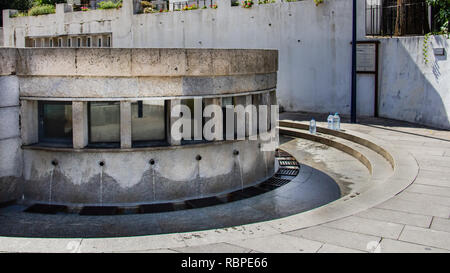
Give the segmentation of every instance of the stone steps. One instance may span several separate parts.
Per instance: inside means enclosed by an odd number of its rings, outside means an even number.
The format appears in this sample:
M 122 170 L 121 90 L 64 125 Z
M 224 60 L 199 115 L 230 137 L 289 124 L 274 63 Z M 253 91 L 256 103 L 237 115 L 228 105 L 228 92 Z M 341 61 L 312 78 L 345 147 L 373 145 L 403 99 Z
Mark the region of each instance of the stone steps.
M 372 186 L 374 183 L 378 183 L 388 180 L 394 173 L 394 161 L 392 157 L 385 148 L 363 137 L 348 133 L 344 131 L 336 131 L 321 127 L 317 127 L 317 133 L 313 135 L 309 133 L 309 125 L 305 123 L 293 121 L 288 121 L 282 120 L 279 124 L 279 133 L 282 135 L 287 135 L 304 139 L 320 143 L 337 149 L 350 155 L 363 164 L 368 170 L 370 174 L 369 183 L 362 183 L 354 188 L 350 196 L 354 196 L 354 194 L 358 194 Z

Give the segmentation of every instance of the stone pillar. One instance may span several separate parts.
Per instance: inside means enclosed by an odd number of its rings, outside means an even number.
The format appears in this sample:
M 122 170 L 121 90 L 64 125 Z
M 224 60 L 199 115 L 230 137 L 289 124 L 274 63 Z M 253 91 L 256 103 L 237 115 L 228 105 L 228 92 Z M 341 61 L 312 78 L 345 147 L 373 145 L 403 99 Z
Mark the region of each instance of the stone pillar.
M 175 140 L 173 137 L 173 136 L 171 128 L 173 124 L 178 118 L 176 117 L 172 117 L 171 115 L 172 109 L 176 106 L 181 104 L 181 100 L 179 99 L 173 99 L 169 101 L 168 102 L 168 110 L 169 108 L 168 114 L 168 118 L 166 119 L 170 122 L 167 122 L 167 130 L 168 134 L 167 137 L 168 139 L 167 140 L 170 145 L 181 145 L 181 141 L 179 140 Z
M 217 105 L 221 107 L 222 107 L 222 99 L 220 98 L 206 98 L 204 99 L 205 103 L 205 107 L 212 104 Z M 214 132 L 217 132 L 215 131 L 219 130 L 223 132 L 223 127 L 224 127 L 223 123 L 221 123 L 219 124 L 220 128 L 214 128 Z M 212 118 L 207 118 L 206 116 L 205 121 L 205 123 L 209 121 Z
M 120 132 L 121 148 L 131 148 L 132 144 L 132 139 L 131 132 L 132 134 L 131 121 L 131 102 L 129 101 L 121 101 L 120 104 Z
M 38 102 L 30 100 L 21 100 L 21 133 L 22 141 L 23 145 L 33 144 L 38 142 Z
M 80 101 L 72 101 L 72 115 L 73 137 L 73 148 L 77 149 L 81 149 L 87 146 L 89 141 L 88 136 L 88 103 Z
M 193 129 L 194 140 L 202 140 L 203 130 L 203 110 L 202 99 L 201 97 L 199 98 L 194 98 L 194 113 L 191 113 L 193 120 L 194 125 L 193 126 L 192 131 Z

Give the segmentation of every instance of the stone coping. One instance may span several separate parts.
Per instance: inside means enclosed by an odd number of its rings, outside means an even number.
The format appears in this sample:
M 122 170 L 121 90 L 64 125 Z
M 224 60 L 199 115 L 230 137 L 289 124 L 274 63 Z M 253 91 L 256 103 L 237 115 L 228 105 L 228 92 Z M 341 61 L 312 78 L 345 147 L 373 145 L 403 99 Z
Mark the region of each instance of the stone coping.
M 347 134 L 356 136 L 369 141 L 388 152 L 394 161 L 394 172 L 388 179 L 373 181 L 372 186 L 353 198 L 341 198 L 327 205 L 302 213 L 274 220 L 234 227 L 196 232 L 176 233 L 172 234 L 118 238 L 94 239 L 82 239 L 78 238 L 68 239 L 36 239 L 0 237 L 0 242 L 15 251 L 33 251 L 33 249 L 46 250 L 50 249 L 55 252 L 63 252 L 74 251 L 67 246 L 71 244 L 75 246 L 75 251 L 88 252 L 139 251 L 202 245 L 221 242 L 231 242 L 251 238 L 268 236 L 296 230 L 325 223 L 352 215 L 377 205 L 391 198 L 403 190 L 415 180 L 419 170 L 417 162 L 410 153 L 397 149 L 385 142 L 361 133 L 346 130 Z
M 278 51 L 261 49 L 192 49 L 170 48 L 51 48 L 0 48 L 0 59 L 3 64 L 0 70 L 0 75 L 39 76 L 83 76 L 92 77 L 96 76 L 115 77 L 164 76 L 225 76 L 259 74 L 276 73 L 278 69 Z

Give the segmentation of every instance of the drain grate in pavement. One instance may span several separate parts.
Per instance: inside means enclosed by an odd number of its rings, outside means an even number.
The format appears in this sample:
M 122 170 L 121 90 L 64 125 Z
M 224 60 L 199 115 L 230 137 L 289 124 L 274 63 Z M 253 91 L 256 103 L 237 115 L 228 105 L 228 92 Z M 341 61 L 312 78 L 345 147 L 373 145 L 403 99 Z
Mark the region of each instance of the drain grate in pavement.
M 197 199 L 194 199 L 185 201 L 187 207 L 190 208 L 198 208 L 223 204 L 223 201 L 222 201 L 218 198 L 215 196 L 211 197 Z
M 282 166 L 299 166 L 299 163 L 295 160 L 279 160 L 279 165 Z
M 253 187 L 243 188 L 245 189 L 235 191 L 230 194 L 232 195 L 236 195 L 240 197 L 247 198 L 262 194 L 268 191 L 264 189 L 258 187 L 252 186 Z
M 297 176 L 299 172 L 299 168 L 281 168 L 277 171 L 276 175 L 295 176 Z
M 272 186 L 280 187 L 290 182 L 292 180 L 288 179 L 284 179 L 275 177 L 273 177 L 271 178 L 265 182 L 261 183 L 263 184 L 274 185 Z
M 67 212 L 67 206 L 61 205 L 41 204 L 34 204 L 26 209 L 25 212 L 32 213 L 50 214 L 65 213 Z
M 139 206 L 139 213 L 156 213 L 174 211 L 175 209 L 174 204 L 172 203 L 161 203 L 159 204 L 148 204 Z
M 105 216 L 110 215 L 117 215 L 119 212 L 119 210 L 117 206 L 84 206 L 79 213 L 79 215 Z

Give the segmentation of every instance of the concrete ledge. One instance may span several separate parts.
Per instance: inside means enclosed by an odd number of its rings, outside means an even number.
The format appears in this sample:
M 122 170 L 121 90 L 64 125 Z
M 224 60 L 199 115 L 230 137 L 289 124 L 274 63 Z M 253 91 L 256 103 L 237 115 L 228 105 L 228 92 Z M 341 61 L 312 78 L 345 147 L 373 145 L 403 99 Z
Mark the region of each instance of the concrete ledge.
M 212 76 L 276 73 L 278 69 L 278 50 L 230 49 L 170 49 L 166 48 L 132 49 L 108 48 L 33 48 L 9 49 L 0 49 L 0 57 L 8 64 L 0 73 L 5 74 L 10 74 L 14 63 L 17 68 L 17 74 L 23 76 L 119 76 L 126 77 L 135 76 Z

